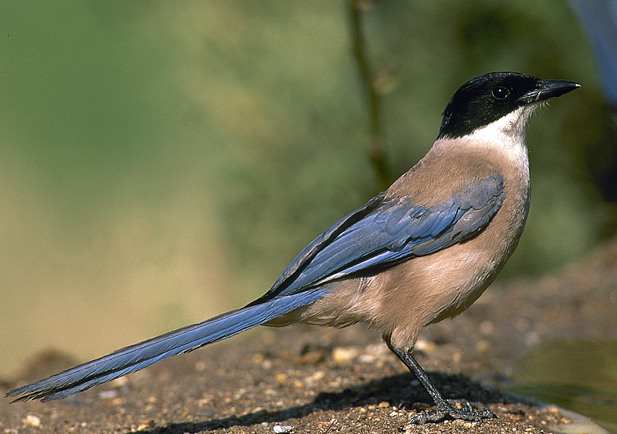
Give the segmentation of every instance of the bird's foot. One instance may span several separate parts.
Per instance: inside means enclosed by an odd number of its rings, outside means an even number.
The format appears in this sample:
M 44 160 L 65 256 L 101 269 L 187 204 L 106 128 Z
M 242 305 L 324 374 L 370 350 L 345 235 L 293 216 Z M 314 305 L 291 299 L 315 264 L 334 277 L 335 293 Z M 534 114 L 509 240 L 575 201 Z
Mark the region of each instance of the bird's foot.
M 413 425 L 420 425 L 429 422 L 438 422 L 447 418 L 464 420 L 469 421 L 479 421 L 488 418 L 495 418 L 496 416 L 486 405 L 480 402 L 471 402 L 464 400 L 447 400 L 444 402 L 440 403 L 437 410 L 427 411 L 418 414 L 411 418 L 410 421 L 401 429 L 406 430 Z M 474 410 L 475 406 L 479 410 Z

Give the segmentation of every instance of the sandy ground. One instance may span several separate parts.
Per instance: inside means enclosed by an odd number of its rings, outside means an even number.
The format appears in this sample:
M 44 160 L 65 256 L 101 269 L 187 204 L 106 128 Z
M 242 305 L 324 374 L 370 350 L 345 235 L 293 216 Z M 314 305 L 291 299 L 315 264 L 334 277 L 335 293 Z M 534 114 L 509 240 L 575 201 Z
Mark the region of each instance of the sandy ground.
M 193 433 L 204 432 L 227 433 L 370 433 L 399 432 L 411 416 L 430 407 L 433 403 L 420 384 L 382 343 L 379 335 L 361 326 L 341 330 L 309 327 L 294 327 L 283 329 L 261 329 L 203 349 L 162 362 L 150 368 L 60 401 L 9 404 L 9 399 L 0 399 L 0 431 L 6 433 Z M 535 281 L 519 281 L 489 289 L 465 314 L 426 329 L 415 350 L 418 360 L 445 396 L 484 402 L 499 418 L 477 423 L 450 421 L 411 427 L 410 433 L 522 433 L 563 432 L 571 423 L 571 415 L 551 406 L 541 406 L 498 391 L 492 387 L 512 376 L 522 355 L 541 343 L 557 339 L 616 337 L 617 328 L 617 242 L 598 249 L 582 261 L 554 274 Z M 50 350 L 43 352 L 24 366 L 20 379 L 0 379 L 0 393 L 71 366 L 76 362 L 68 356 Z

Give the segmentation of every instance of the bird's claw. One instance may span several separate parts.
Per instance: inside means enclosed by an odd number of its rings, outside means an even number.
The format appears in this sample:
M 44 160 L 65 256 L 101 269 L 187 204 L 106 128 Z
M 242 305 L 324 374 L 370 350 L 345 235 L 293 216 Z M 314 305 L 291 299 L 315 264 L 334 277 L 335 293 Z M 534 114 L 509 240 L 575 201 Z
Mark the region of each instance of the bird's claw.
M 420 425 L 429 422 L 438 422 L 447 418 L 471 421 L 479 421 L 488 418 L 495 418 L 496 416 L 486 405 L 480 402 L 471 402 L 464 400 L 447 400 L 447 402 L 440 403 L 439 408 L 436 410 L 422 412 L 412 417 L 406 425 L 401 428 L 406 431 L 413 425 Z M 474 410 L 475 406 L 479 410 Z M 460 405 L 459 409 L 456 404 Z

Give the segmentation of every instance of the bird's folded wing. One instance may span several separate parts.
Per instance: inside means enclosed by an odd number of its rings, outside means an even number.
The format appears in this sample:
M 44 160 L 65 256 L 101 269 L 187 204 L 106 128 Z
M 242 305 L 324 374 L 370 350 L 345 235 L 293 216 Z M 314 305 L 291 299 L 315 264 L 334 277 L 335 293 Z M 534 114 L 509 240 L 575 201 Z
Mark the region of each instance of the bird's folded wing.
M 497 172 L 493 176 L 474 181 L 442 203 L 428 207 L 414 204 L 407 198 L 385 198 L 383 194 L 377 196 L 362 207 L 340 220 L 301 251 L 266 294 L 249 305 L 255 305 L 279 296 L 300 292 L 327 282 L 384 268 L 413 257 L 428 255 L 474 236 L 484 228 L 503 204 L 503 179 Z

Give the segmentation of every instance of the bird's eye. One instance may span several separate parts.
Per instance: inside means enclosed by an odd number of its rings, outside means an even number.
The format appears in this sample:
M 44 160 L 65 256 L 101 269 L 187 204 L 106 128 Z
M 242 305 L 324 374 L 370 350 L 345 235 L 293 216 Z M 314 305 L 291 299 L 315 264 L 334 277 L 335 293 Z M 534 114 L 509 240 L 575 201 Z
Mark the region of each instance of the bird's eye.
M 510 90 L 505 87 L 500 86 L 493 89 L 492 93 L 493 97 L 497 99 L 498 100 L 503 100 L 507 98 L 510 94 Z

